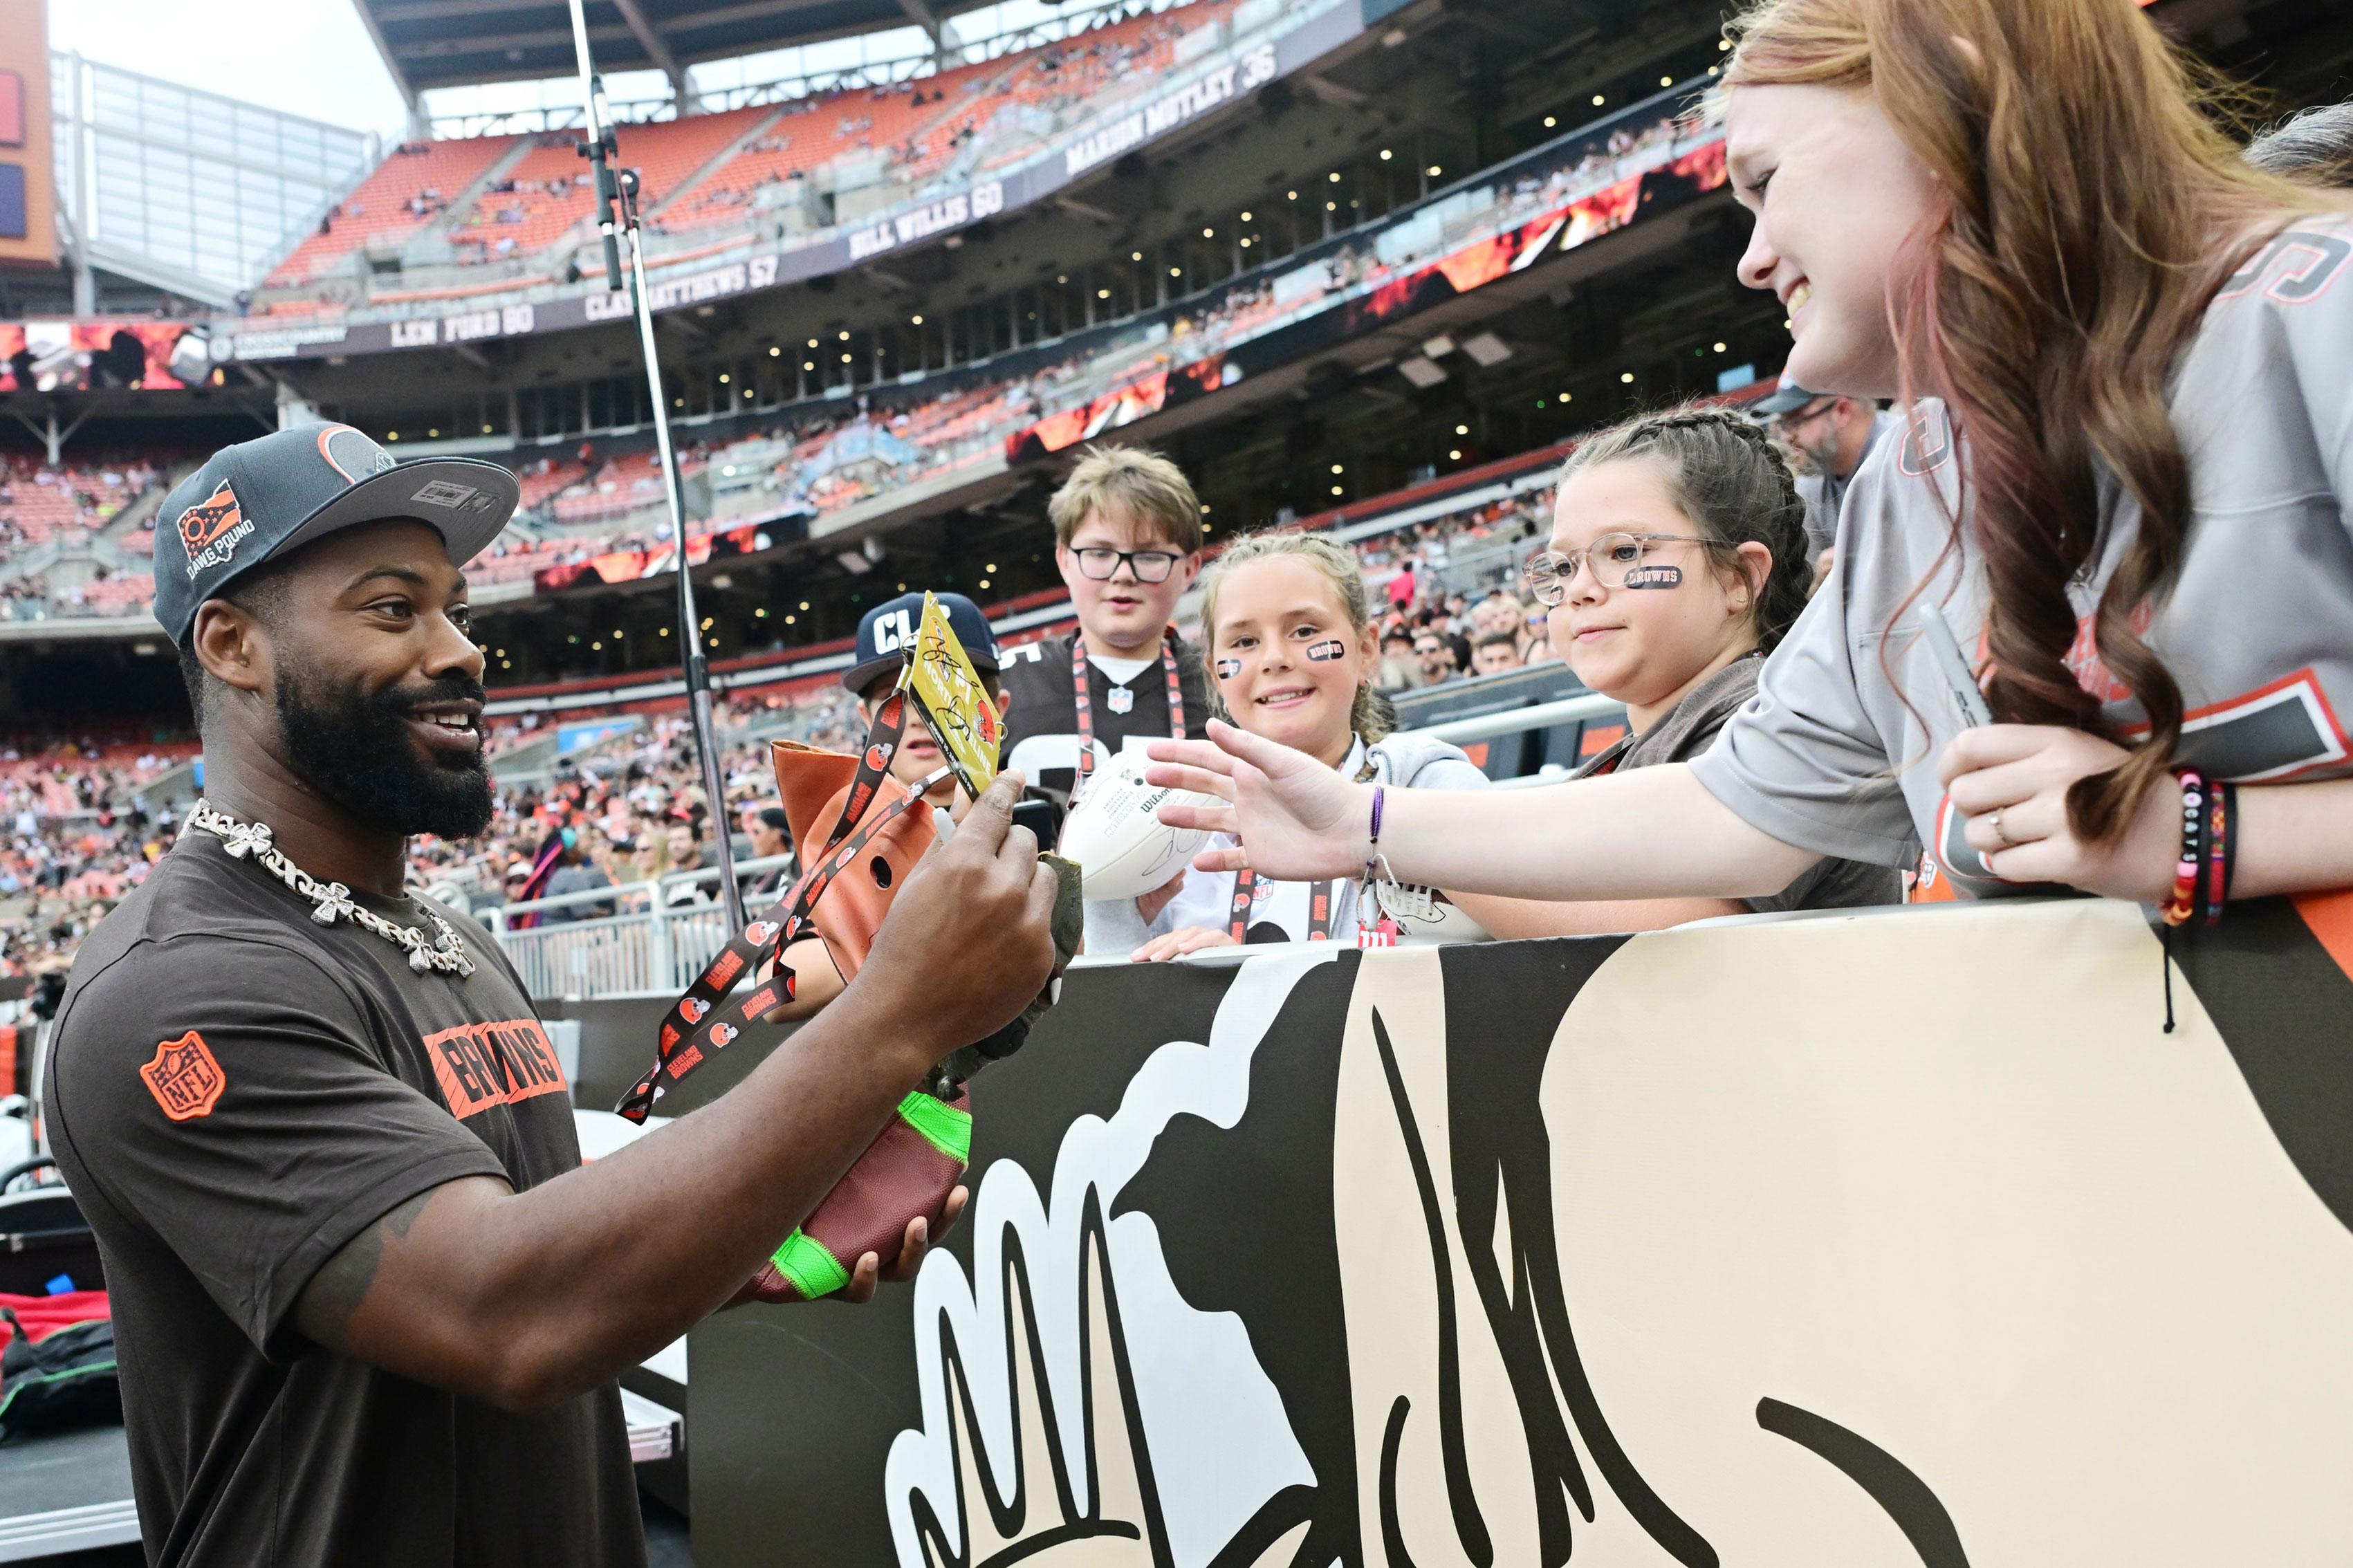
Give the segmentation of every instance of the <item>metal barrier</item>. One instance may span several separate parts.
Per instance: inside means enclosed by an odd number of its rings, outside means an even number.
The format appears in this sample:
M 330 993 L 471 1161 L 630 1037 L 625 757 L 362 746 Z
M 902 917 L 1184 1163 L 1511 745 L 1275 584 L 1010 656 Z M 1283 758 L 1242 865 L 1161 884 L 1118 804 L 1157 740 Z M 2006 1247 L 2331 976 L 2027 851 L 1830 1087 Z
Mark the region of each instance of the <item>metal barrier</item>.
M 672 995 L 683 990 L 729 938 L 723 910 L 713 898 L 719 872 L 714 867 L 642 882 L 592 889 L 488 910 L 480 914 L 534 997 Z M 734 867 L 738 876 L 754 876 L 791 866 L 789 855 L 744 861 Z M 682 886 L 702 889 L 699 902 L 671 904 L 672 890 Z M 612 913 L 573 919 L 573 910 L 611 908 Z M 539 921 L 526 926 L 517 923 L 533 915 Z

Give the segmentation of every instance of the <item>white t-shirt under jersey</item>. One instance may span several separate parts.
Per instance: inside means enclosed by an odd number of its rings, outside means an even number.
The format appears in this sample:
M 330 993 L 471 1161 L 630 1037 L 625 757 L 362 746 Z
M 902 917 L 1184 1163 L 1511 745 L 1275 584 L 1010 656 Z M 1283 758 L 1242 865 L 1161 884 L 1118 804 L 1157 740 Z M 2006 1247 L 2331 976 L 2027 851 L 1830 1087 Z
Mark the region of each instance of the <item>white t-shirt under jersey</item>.
M 2319 779 L 2353 773 L 2353 753 L 2339 717 L 2353 710 L 2353 224 L 2302 218 L 2274 238 L 2220 289 L 2176 367 L 2168 405 L 2191 468 L 2193 515 L 2175 588 L 2152 616 L 2147 636 L 2180 688 L 2188 717 L 2181 754 L 2229 779 Z M 1963 644 L 1982 663 L 1985 589 L 1980 553 L 1965 529 L 1957 555 L 1946 557 L 1960 458 L 1941 405 L 1917 405 L 1901 441 L 1882 442 L 1853 481 L 1840 518 L 1836 572 L 1766 665 L 1755 700 L 1727 724 L 1715 748 L 1689 763 L 1706 788 L 1750 823 L 1785 842 L 1847 858 L 1903 865 L 1924 842 L 1965 891 L 2000 890 L 1966 842 L 1936 775 L 1937 759 L 1966 721 L 1913 623 L 1891 625 L 1915 592 L 1941 605 Z M 2082 629 L 2070 663 L 2119 725 L 2142 717 L 2095 653 L 2089 620 L 2138 523 L 2137 505 L 2102 475 L 2102 538 L 2092 579 L 2071 590 Z
M 1103 672 L 1114 686 L 1125 686 L 1146 670 L 1156 668 L 1159 662 L 1157 658 L 1140 659 L 1118 658 L 1096 653 L 1090 649 L 1088 657 L 1090 664 Z

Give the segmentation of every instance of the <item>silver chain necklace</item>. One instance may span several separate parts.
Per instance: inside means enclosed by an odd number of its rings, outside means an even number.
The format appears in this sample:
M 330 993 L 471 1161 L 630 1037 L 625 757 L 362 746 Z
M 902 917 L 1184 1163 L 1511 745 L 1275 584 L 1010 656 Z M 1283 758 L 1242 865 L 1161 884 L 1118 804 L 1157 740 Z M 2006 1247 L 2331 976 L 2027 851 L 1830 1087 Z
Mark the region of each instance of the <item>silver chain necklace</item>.
M 314 905 L 311 919 L 323 926 L 345 919 L 406 950 L 413 972 L 453 973 L 462 978 L 471 975 L 475 967 L 451 925 L 436 912 L 425 911 L 438 931 L 438 940 L 429 945 L 420 931 L 388 921 L 354 901 L 350 889 L 340 882 L 320 883 L 290 861 L 275 845 L 272 831 L 266 824 L 243 822 L 198 799 L 185 819 L 185 826 L 216 835 L 232 858 L 252 860 Z

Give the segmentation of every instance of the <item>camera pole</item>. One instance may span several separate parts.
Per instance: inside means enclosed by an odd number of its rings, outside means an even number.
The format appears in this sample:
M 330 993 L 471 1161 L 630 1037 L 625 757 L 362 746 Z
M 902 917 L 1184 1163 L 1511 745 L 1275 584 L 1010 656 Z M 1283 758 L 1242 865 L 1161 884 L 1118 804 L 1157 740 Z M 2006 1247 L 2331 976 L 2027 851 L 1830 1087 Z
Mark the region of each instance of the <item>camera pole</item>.
M 636 172 L 614 168 L 618 144 L 600 77 L 595 71 L 585 19 L 585 0 L 570 0 L 570 12 L 586 119 L 587 140 L 583 151 L 593 165 L 607 290 L 632 289 L 676 556 L 677 595 L 684 681 L 709 807 L 723 905 L 730 934 L 744 929 L 745 915 L 732 866 L 729 817 L 707 668 L 691 575 L 682 481 L 674 452 L 648 291 L 645 286 Z M 629 271 L 624 282 L 618 236 L 628 237 Z

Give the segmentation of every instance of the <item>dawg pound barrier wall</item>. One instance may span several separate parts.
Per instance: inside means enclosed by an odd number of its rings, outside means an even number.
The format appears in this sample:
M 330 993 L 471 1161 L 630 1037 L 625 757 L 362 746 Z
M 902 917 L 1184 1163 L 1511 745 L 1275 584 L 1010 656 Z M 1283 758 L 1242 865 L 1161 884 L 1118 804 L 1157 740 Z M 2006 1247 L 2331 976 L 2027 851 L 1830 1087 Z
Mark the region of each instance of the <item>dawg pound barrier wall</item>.
M 2219 931 L 2179 934 L 2168 1035 L 2159 942 L 2135 908 L 2091 900 L 1957 905 L 1604 938 L 1373 952 L 1291 950 L 1234 965 L 1080 970 L 1027 1049 L 976 1083 L 972 1213 L 916 1279 L 864 1308 L 750 1309 L 713 1318 L 691 1336 L 695 1554 L 703 1564 L 1159 1564 L 1180 1568 L 1559 1564 L 2292 1565 L 2353 1562 L 2353 899 L 2235 906 Z

